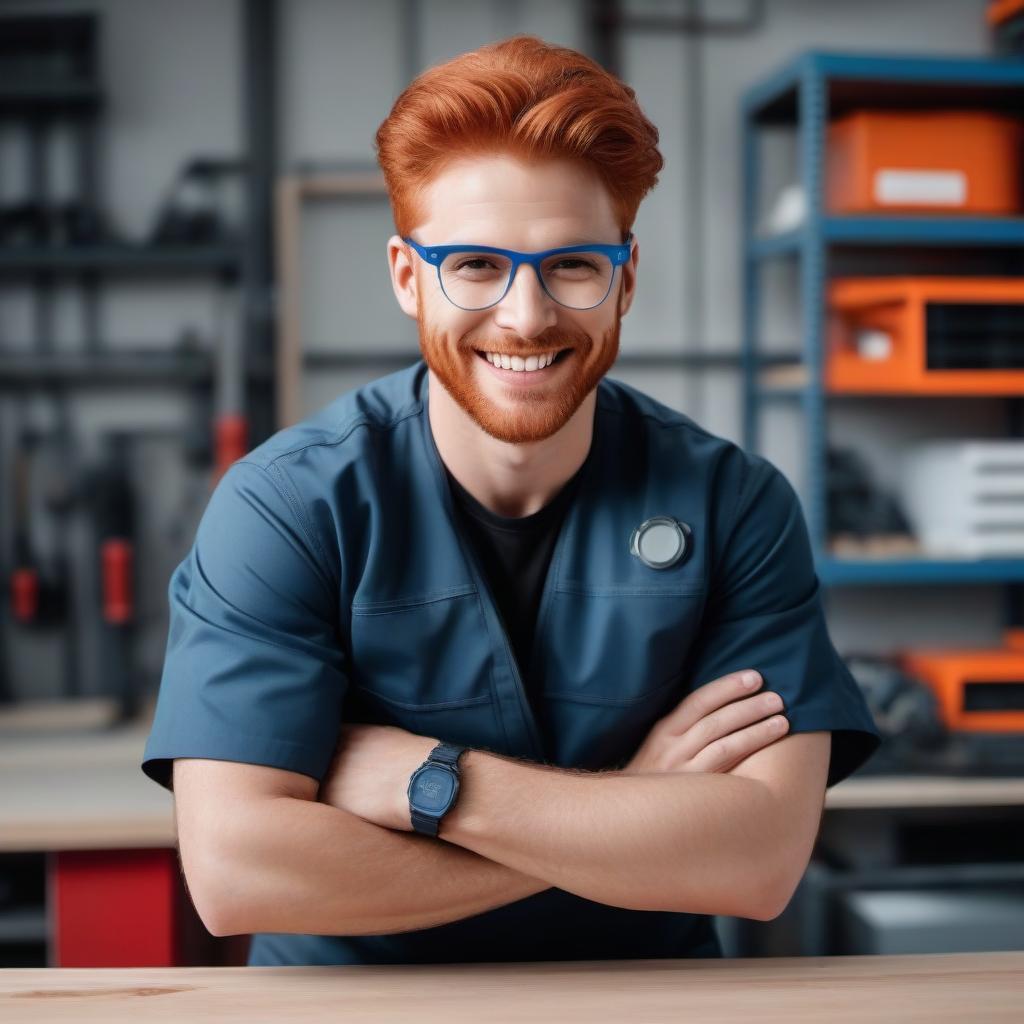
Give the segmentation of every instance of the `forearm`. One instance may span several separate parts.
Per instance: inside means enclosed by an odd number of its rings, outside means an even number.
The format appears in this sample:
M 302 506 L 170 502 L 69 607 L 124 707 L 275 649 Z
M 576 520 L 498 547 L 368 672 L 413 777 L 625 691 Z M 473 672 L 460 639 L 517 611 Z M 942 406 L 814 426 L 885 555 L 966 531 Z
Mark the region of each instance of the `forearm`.
M 640 774 L 563 771 L 471 749 L 461 759 L 461 790 L 457 803 L 443 820 L 439 835 L 447 841 L 588 899 L 629 909 L 662 910 L 759 918 L 773 903 L 773 866 L 778 858 L 765 848 L 773 795 L 757 781 L 725 774 L 693 773 Z
M 427 836 L 389 830 L 326 804 L 282 796 L 249 802 L 229 821 L 219 849 L 218 934 L 269 932 L 352 935 L 394 933 L 440 925 L 505 905 L 549 888 L 550 884 L 464 849 Z

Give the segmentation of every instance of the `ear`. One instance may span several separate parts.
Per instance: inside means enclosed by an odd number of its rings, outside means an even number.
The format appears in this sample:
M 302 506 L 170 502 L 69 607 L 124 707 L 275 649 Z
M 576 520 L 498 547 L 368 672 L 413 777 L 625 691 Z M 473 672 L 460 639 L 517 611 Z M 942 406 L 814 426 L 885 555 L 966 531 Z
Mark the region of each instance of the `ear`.
M 624 316 L 632 304 L 636 289 L 639 252 L 639 241 L 634 238 L 630 259 L 621 266 L 622 280 L 620 295 L 620 316 Z
M 397 233 L 389 238 L 387 245 L 388 261 L 392 287 L 400 307 L 410 318 L 417 319 L 417 282 L 415 268 L 412 261 L 416 259 L 416 255 Z

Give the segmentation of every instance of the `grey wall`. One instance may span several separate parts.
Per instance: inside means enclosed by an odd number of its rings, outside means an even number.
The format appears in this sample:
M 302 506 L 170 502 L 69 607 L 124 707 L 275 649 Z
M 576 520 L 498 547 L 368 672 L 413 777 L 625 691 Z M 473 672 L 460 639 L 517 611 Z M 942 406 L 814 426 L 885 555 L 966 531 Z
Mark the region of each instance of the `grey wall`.
M 638 296 L 622 327 L 623 351 L 738 350 L 740 340 L 739 97 L 748 85 L 806 47 L 971 55 L 988 53 L 983 0 L 769 0 L 765 24 L 753 35 L 695 37 L 631 33 L 622 40 L 623 74 L 660 132 L 666 163 L 660 183 L 641 208 L 635 230 L 642 244 Z M 419 29 L 410 35 L 400 0 L 282 0 L 280 32 L 280 164 L 286 170 L 300 160 L 373 162 L 373 133 L 412 73 L 473 47 L 520 31 L 585 50 L 584 5 L 577 0 L 431 0 L 418 5 Z M 130 237 L 147 231 L 164 190 L 181 161 L 195 153 L 228 154 L 241 144 L 239 0 L 95 0 L 91 2 L 0 2 L 0 11 L 91 8 L 103 12 L 103 73 L 110 97 L 102 141 L 104 198 L 115 222 Z M 393 230 L 387 203 L 383 200 L 329 201 L 308 205 L 303 218 L 302 294 L 305 347 L 407 352 L 416 357 L 415 324 L 398 311 L 386 276 L 385 241 Z M 842 591 L 829 595 L 830 626 L 840 651 L 883 651 L 910 644 L 998 643 L 1002 609 L 997 587 Z M 149 538 L 142 597 L 149 619 L 139 650 L 154 683 L 163 657 L 166 577 L 189 543 L 202 502 L 181 514 L 182 491 L 188 479 L 174 445 L 155 442 L 140 451 L 138 474 Z M 208 283 L 132 282 L 107 287 L 102 312 L 110 345 L 168 344 L 187 323 L 199 327 L 212 344 L 239 328 L 234 296 Z M 1002 425 L 992 403 L 843 402 L 830 416 L 831 437 L 854 443 L 869 456 L 883 482 L 893 482 L 899 447 L 914 436 L 999 435 Z M 740 440 L 740 392 L 737 372 L 619 372 L 614 375 L 685 411 L 715 433 Z M 158 390 L 144 395 L 126 391 L 80 395 L 74 405 L 75 430 L 86 453 L 98 430 L 119 423 L 176 426 L 189 414 L 179 395 Z M 772 271 L 768 340 L 796 348 L 795 281 L 791 264 Z M 765 424 L 764 451 L 802 487 L 798 411 L 781 411 Z M 0 346 L 29 344 L 29 308 L 23 291 L 0 286 Z M 57 662 L 54 642 L 19 637 L 13 647 L 21 679 L 32 678 L 35 697 L 56 688 L 55 669 L 27 672 L 29 659 Z M 311 411 L 372 376 L 319 370 L 304 381 L 305 408 Z M 16 196 L 22 184 L 11 138 L 0 137 L 0 196 Z M 63 297 L 58 342 L 72 348 L 81 341 L 73 290 Z M 748 6 L 741 0 L 718 0 L 702 5 L 719 18 L 739 17 Z M 82 671 L 86 693 L 104 689 L 93 669 L 95 651 L 85 650 Z M 684 4 L 633 1 L 632 11 L 679 11 Z M 95 580 L 77 580 L 82 607 L 89 607 Z M 10 404 L 0 398 L 0 430 L 10 437 Z M 345 255 L 358 242 L 370 255 L 364 264 Z

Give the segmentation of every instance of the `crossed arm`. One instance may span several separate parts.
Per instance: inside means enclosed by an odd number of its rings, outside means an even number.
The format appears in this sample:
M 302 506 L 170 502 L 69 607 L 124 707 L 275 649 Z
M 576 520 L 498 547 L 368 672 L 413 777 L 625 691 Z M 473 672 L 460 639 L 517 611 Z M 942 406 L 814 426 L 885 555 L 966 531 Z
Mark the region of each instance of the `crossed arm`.
M 334 774 L 346 783 L 334 791 L 331 804 L 316 800 L 316 780 L 267 767 L 185 759 L 175 763 L 175 793 L 187 793 L 213 770 L 285 786 L 271 797 L 263 787 L 249 799 L 180 801 L 179 826 L 183 864 L 199 914 L 214 935 L 271 930 L 317 934 L 380 934 L 428 927 L 479 913 L 554 886 L 596 901 L 619 906 L 771 919 L 788 903 L 809 859 L 820 819 L 830 748 L 829 732 L 790 735 L 758 751 L 728 773 L 580 773 L 519 762 L 482 751 L 468 751 L 461 760 L 463 789 L 437 840 L 411 833 L 404 786 L 436 741 L 394 729 L 368 726 L 361 744 L 347 744 L 348 763 Z M 217 842 L 185 842 L 186 834 L 217 836 Z
M 627 908 L 764 918 L 777 914 L 792 894 L 787 891 L 798 854 L 783 825 L 793 820 L 769 785 L 759 778 L 725 774 L 675 774 L 567 773 L 513 762 L 471 750 L 464 755 L 466 790 L 441 826 L 441 838 L 590 900 Z

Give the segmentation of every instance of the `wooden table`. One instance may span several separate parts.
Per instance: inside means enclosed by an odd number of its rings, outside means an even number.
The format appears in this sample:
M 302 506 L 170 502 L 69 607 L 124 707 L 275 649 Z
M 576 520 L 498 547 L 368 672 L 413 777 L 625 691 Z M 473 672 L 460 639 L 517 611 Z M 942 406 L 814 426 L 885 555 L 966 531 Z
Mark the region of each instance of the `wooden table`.
M 181 882 L 171 795 L 144 775 L 139 767 L 152 713 L 128 728 L 104 729 L 104 719 L 114 707 L 101 701 L 26 704 L 0 716 L 0 851 L 41 851 L 47 854 L 48 913 L 52 923 L 51 968 L 165 967 L 210 961 L 192 955 L 206 936 Z M 846 780 L 826 793 L 825 811 L 944 806 L 1000 807 L 1024 805 L 1024 779 L 910 778 L 863 777 Z
M 26 1022 L 186 1021 L 192 1024 L 267 1021 L 377 1022 L 415 1020 L 418 1024 L 491 1021 L 556 1022 L 705 1022 L 890 1021 L 954 1021 L 958 1024 L 1005 1021 L 1017 1024 L 1024 1016 L 1024 951 L 921 956 L 602 961 L 402 966 L 161 968 L 121 969 L 0 969 L 0 1020 Z

